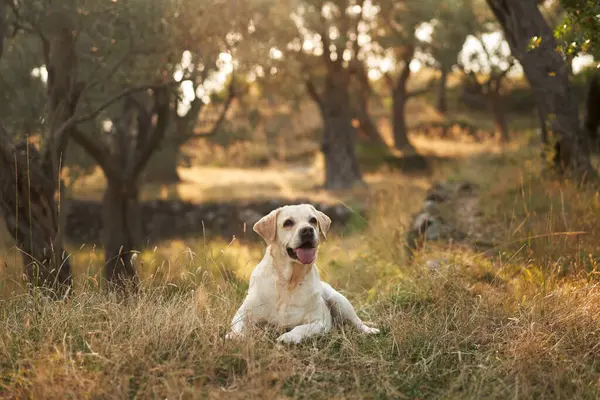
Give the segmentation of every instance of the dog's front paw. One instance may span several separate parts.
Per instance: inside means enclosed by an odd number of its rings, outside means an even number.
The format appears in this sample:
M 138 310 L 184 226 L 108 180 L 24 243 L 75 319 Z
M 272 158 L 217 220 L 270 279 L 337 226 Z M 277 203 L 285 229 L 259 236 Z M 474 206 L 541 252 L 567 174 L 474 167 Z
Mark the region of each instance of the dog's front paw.
M 365 334 L 376 334 L 380 332 L 381 331 L 377 328 L 374 328 L 363 325 L 361 328 L 361 332 Z
M 277 338 L 277 342 L 281 343 L 290 344 L 297 344 L 301 342 L 302 338 L 302 336 L 297 334 L 290 331 L 284 334 L 283 334 Z
M 365 325 L 362 330 L 362 331 L 368 335 L 373 335 L 377 333 L 379 333 L 379 329 L 375 328 L 371 328 Z

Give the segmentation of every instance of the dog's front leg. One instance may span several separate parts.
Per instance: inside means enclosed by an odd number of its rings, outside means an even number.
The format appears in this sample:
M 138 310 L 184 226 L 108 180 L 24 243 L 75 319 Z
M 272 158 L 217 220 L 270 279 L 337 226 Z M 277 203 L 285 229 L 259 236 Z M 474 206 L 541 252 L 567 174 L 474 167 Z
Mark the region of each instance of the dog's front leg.
M 358 317 L 354 308 L 347 298 L 332 288 L 329 284 L 322 282 L 323 288 L 323 296 L 326 302 L 330 307 L 333 314 L 347 320 L 358 330 L 363 333 L 370 334 L 374 334 L 379 332 L 379 329 L 370 327 L 363 323 L 361 319 Z
M 235 314 L 232 320 L 231 325 L 231 331 L 226 335 L 226 339 L 231 339 L 242 336 L 248 314 L 249 309 L 248 304 L 248 299 L 246 298 L 240 307 Z
M 297 344 L 304 339 L 310 337 L 328 332 L 331 328 L 331 324 L 323 320 L 317 321 L 307 324 L 297 326 L 290 331 L 278 337 L 277 340 L 278 342 L 290 344 Z

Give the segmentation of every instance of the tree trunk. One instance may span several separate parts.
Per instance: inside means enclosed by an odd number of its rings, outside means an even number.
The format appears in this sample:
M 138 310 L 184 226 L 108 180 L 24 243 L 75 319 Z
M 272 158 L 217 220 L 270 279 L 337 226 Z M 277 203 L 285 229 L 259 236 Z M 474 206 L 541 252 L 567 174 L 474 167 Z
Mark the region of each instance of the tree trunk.
M 63 248 L 54 198 L 55 186 L 53 179 L 33 145 L 22 143 L 16 147 L 10 144 L 10 139 L 3 134 L 0 137 L 0 190 L 3 194 L 0 203 L 0 207 L 8 229 L 22 252 L 26 275 L 30 285 L 40 287 L 53 298 L 63 298 L 70 290 L 72 283 L 71 266 Z
M 589 84 L 586 102 L 586 106 L 584 124 L 585 129 L 591 143 L 591 147 L 594 151 L 598 151 L 600 143 L 598 136 L 598 131 L 600 128 L 600 79 L 597 74 L 593 75 Z
M 394 142 L 395 148 L 404 151 L 410 151 L 414 150 L 414 146 L 409 141 L 406 120 L 406 94 L 402 91 L 395 91 L 393 99 L 393 126 Z
M 171 111 L 170 92 L 166 85 L 153 88 L 153 96 L 140 102 L 130 97 L 125 98 L 123 104 L 123 113 L 117 118 L 113 118 L 114 140 L 113 152 L 108 145 L 75 128 L 73 137 L 96 161 L 103 171 L 107 180 L 107 186 L 103 200 L 103 241 L 105 249 L 105 272 L 109 290 L 118 290 L 125 293 L 129 289 L 137 289 L 139 282 L 134 263 L 136 251 L 140 249 L 142 232 L 141 209 L 139 199 L 139 184 L 140 178 L 152 155 L 159 146 L 169 125 Z M 151 109 L 146 108 L 152 102 Z
M 136 288 L 139 282 L 135 267 L 133 254 L 140 249 L 142 231 L 141 208 L 139 200 L 139 192 L 137 182 L 109 178 L 103 200 L 103 241 L 105 249 L 106 277 L 109 289 Z
M 508 142 L 509 138 L 507 125 L 505 115 L 504 109 L 502 103 L 502 99 L 500 94 L 492 91 L 490 91 L 487 95 L 490 111 L 493 117 L 494 122 L 495 134 L 500 137 L 502 142 Z
M 369 110 L 368 97 L 363 93 L 359 93 L 358 98 L 357 105 L 354 111 L 355 116 L 359 123 L 359 130 L 362 134 L 364 138 L 373 143 L 384 144 L 384 142 L 380 134 L 376 125 L 373 121 L 370 115 Z
M 179 163 L 180 146 L 173 145 L 167 144 L 155 154 L 153 155 L 144 172 L 144 176 L 143 181 L 146 183 L 153 183 L 166 184 L 177 183 L 181 181 L 177 168 Z
M 326 86 L 321 108 L 324 126 L 322 148 L 325 158 L 325 189 L 347 189 L 363 181 L 356 156 L 355 141 L 356 134 L 355 129 L 352 125 L 352 113 L 349 92 L 349 73 L 341 67 L 337 68 L 331 66 L 326 79 Z
M 447 80 L 448 70 L 445 66 L 440 69 L 441 73 L 440 79 L 438 83 L 437 94 L 437 101 L 436 108 L 439 113 L 444 114 L 447 112 Z
M 549 143 L 549 137 L 545 119 L 544 118 L 538 107 L 536 107 L 536 112 L 537 112 L 540 124 L 540 134 L 542 143 L 544 147 Z M 541 153 L 545 153 L 544 149 Z
M 556 152 L 554 162 L 556 168 L 562 172 L 570 170 L 581 176 L 590 176 L 596 178 L 597 174 L 590 161 L 589 153 L 586 151 L 579 122 L 577 103 L 571 90 L 568 78 L 568 67 L 556 49 L 556 42 L 551 30 L 534 1 L 512 0 L 487 0 L 488 4 L 502 27 L 512 53 L 519 61 L 533 90 L 536 101 L 544 120 L 549 122 L 551 129 L 557 140 Z M 542 39 L 536 47 L 531 48 L 531 40 L 536 37 Z
M 72 32 L 66 28 L 68 33 L 63 29 L 50 35 L 50 39 L 43 38 L 43 45 L 49 73 L 48 82 L 48 91 L 50 102 L 48 118 L 51 128 L 45 135 L 44 152 L 40 155 L 35 148 L 26 142 L 13 146 L 9 136 L 0 130 L 0 208 L 8 228 L 23 256 L 26 275 L 30 285 L 39 286 L 53 298 L 62 298 L 69 293 L 72 286 L 72 278 L 70 264 L 63 247 L 59 205 L 55 201 L 55 194 L 60 188 L 60 164 L 57 160 L 66 147 L 67 135 L 62 135 L 57 141 L 54 136 L 56 125 L 65 121 L 74 113 L 77 96 L 74 85 L 76 66 Z M 0 7 L 0 59 L 2 55 L 4 38 L 7 28 L 5 10 L 8 3 L 4 2 Z
M 398 78 L 396 83 L 393 87 L 392 94 L 392 113 L 394 142 L 395 148 L 403 151 L 414 152 L 415 150 L 408 137 L 408 132 L 406 124 L 406 105 L 408 98 L 407 84 L 411 74 L 410 65 L 414 55 L 414 48 L 406 56 L 404 59 L 404 66 Z
M 377 126 L 372 120 L 370 112 L 369 100 L 374 92 L 370 84 L 366 68 L 362 62 L 355 60 L 352 70 L 356 78 L 356 83 L 355 96 L 350 96 L 355 100 L 350 102 L 354 112 L 354 117 L 359 121 L 359 136 L 373 143 L 385 145 Z
M 77 59 L 74 48 L 74 38 L 70 29 L 65 28 L 60 30 L 60 34 L 55 35 L 51 41 L 48 71 L 48 94 L 49 108 L 48 117 L 49 131 L 45 138 L 46 160 L 48 167 L 52 169 L 54 176 L 58 178 L 71 129 L 66 132 L 60 132 L 63 125 L 74 115 L 79 94 L 76 88 L 77 66 Z
M 174 107 L 170 132 L 170 140 L 166 140 L 162 147 L 153 155 L 144 172 L 144 176 L 143 181 L 147 183 L 157 183 L 161 184 L 178 183 L 181 179 L 177 170 L 181 153 L 181 149 L 193 136 L 194 132 L 200 113 L 204 106 L 203 101 L 197 97 L 191 103 L 190 108 L 185 116 L 181 117 L 177 115 L 177 107 L 180 101 L 176 100 Z

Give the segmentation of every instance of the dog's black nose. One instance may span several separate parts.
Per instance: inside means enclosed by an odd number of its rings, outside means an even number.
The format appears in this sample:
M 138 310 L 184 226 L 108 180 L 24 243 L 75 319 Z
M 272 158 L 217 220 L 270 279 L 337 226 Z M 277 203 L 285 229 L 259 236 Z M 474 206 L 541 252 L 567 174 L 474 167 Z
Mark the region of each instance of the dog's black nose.
M 314 228 L 310 227 L 305 227 L 300 230 L 300 236 L 303 237 L 312 237 L 314 233 Z

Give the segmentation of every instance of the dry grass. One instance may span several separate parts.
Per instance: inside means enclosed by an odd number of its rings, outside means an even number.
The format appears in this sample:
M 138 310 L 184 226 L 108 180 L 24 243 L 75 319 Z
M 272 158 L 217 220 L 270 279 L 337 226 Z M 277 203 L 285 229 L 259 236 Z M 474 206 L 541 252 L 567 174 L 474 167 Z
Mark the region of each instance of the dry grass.
M 384 329 L 376 337 L 362 337 L 346 327 L 337 327 L 332 333 L 296 347 L 276 346 L 277 332 L 259 331 L 240 343 L 224 341 L 229 321 L 244 295 L 247 276 L 261 254 L 262 247 L 198 240 L 163 244 L 142 254 L 143 293 L 123 303 L 103 292 L 98 284 L 101 255 L 87 248 L 74 251 L 77 279 L 75 296 L 65 303 L 52 303 L 36 295 L 9 293 L 18 285 L 3 278 L 4 295 L 0 301 L 0 397 L 48 399 L 123 398 L 443 398 L 447 399 L 484 398 L 598 398 L 600 393 L 600 291 L 597 281 L 600 237 L 599 198 L 595 191 L 581 188 L 578 184 L 541 178 L 535 149 L 523 149 L 520 142 L 512 148 L 484 152 L 443 172 L 449 179 L 472 179 L 483 187 L 486 221 L 500 244 L 497 252 L 485 255 L 456 247 L 431 246 L 415 256 L 414 262 L 408 264 L 402 243 L 404 227 L 420 202 L 428 181 L 395 174 L 369 175 L 370 190 L 343 194 L 341 198 L 362 198 L 369 207 L 368 219 L 360 230 L 329 239 L 318 258 L 322 276 L 350 297 L 362 318 Z M 226 274 L 235 270 L 237 279 Z

